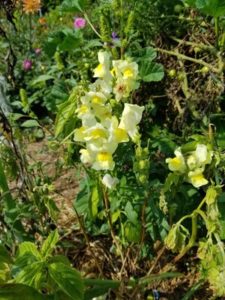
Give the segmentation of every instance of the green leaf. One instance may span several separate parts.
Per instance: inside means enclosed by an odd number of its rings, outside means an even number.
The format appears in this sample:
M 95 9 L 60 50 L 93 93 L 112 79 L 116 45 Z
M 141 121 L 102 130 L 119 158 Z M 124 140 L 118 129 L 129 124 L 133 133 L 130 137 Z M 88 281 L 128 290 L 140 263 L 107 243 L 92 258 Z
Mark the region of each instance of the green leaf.
M 40 127 L 40 126 L 37 120 L 28 120 L 24 122 L 20 125 L 23 127 L 28 128 L 36 127 Z
M 36 258 L 39 260 L 40 258 L 41 260 L 41 256 L 35 244 L 30 242 L 24 242 L 19 245 L 18 253 L 18 257 L 20 257 L 24 255 L 25 254 L 31 254 Z
M 68 29 L 66 30 L 64 30 L 63 33 L 65 34 L 64 39 L 60 42 L 62 43 L 58 44 L 58 48 L 63 51 L 72 51 L 76 48 L 80 46 L 82 42 L 82 39 L 79 31 L 75 31 Z
M 96 185 L 92 188 L 90 201 L 91 211 L 92 217 L 95 218 L 97 216 L 98 212 L 99 195 L 98 187 Z
M 64 292 L 73 299 L 80 300 L 84 299 L 84 284 L 80 274 L 77 270 L 70 267 L 62 263 L 58 262 L 56 263 L 50 264 L 48 268 L 49 272 L 49 274 L 51 277 L 63 292 Z
M 78 12 L 80 11 L 81 13 L 83 8 L 84 2 L 85 1 L 79 0 L 64 0 L 61 6 L 61 10 L 64 12 L 69 12 L 73 13 Z
M 51 218 L 55 221 L 57 220 L 59 213 L 60 212 L 54 200 L 48 197 L 45 200 L 44 198 L 44 203 L 46 207 L 48 210 L 48 212 Z
M 1 244 L 0 245 L 0 262 L 10 264 L 12 263 L 12 259 L 5 247 Z
M 56 119 L 55 128 L 55 133 L 56 137 L 63 136 L 61 137 L 65 137 L 67 136 L 73 131 L 76 126 L 78 120 L 75 113 L 77 107 L 76 100 L 77 96 L 77 92 L 74 90 L 67 101 L 58 106 L 58 111 Z
M 138 55 L 136 60 L 139 61 L 143 62 L 141 63 L 151 62 L 156 58 L 157 54 L 156 50 L 152 47 L 147 47 L 143 49 L 142 48 L 139 52 L 138 50 Z
M 29 286 L 22 284 L 8 284 L 4 285 L 0 285 L 0 300 L 53 300 L 53 296 L 49 296 L 38 293 L 36 290 Z
M 213 17 L 217 17 L 224 16 L 225 14 L 225 0 L 196 0 L 196 7 L 200 10 L 206 14 L 207 14 Z
M 59 240 L 59 235 L 57 230 L 53 230 L 55 231 L 52 231 L 44 242 L 41 249 L 41 254 L 45 257 L 49 256 L 52 252 L 55 246 Z
M 51 79 L 54 79 L 54 77 L 50 75 L 46 74 L 45 75 L 41 75 L 39 76 L 31 82 L 31 86 L 35 86 L 36 84 L 44 82 Z
M 43 272 L 44 268 L 43 262 L 37 262 L 30 264 L 23 268 L 21 272 L 16 276 L 15 281 L 16 283 L 20 283 L 25 284 L 38 289 L 40 288 L 41 281 L 43 280 L 43 276 L 45 273 Z
M 163 79 L 164 75 L 164 70 L 163 65 L 162 65 L 158 63 L 142 61 L 140 65 L 140 76 L 143 81 L 148 82 L 157 82 Z
M 133 225 L 132 223 L 128 222 L 127 222 L 124 229 L 125 233 L 125 238 L 126 236 L 127 241 L 137 243 L 139 243 L 141 238 L 141 225 L 139 224 Z
M 204 282 L 204 280 L 201 280 L 192 286 L 181 300 L 186 300 L 193 299 L 193 296 L 195 293 L 197 291 L 203 286 Z
M 134 209 L 131 203 L 132 202 L 127 202 L 126 206 L 125 207 L 125 212 L 127 217 L 129 221 L 135 225 L 139 222 L 137 222 L 138 216 L 138 215 L 136 211 Z
M 184 274 L 177 272 L 165 272 L 167 273 L 155 274 L 149 275 L 141 278 L 138 280 L 138 284 L 144 286 L 142 285 L 147 285 L 152 282 L 160 280 L 160 281 L 163 280 L 170 278 L 175 278 L 180 277 Z

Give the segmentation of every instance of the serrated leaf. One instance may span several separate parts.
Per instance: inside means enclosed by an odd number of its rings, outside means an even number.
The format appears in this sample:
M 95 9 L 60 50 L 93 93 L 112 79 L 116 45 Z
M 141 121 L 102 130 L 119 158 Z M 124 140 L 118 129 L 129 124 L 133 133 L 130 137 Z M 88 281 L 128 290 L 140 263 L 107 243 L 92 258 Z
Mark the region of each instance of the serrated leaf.
M 58 262 L 56 263 L 50 264 L 48 268 L 49 272 L 49 274 L 62 291 L 72 298 L 72 299 L 81 300 L 84 298 L 84 284 L 80 274 L 77 270 L 62 263 Z
M 164 75 L 164 69 L 162 65 L 158 63 L 150 62 L 143 61 L 142 63 L 141 61 L 140 69 L 139 71 L 141 79 L 146 82 L 157 82 L 163 79 Z
M 24 122 L 20 125 L 23 127 L 28 128 L 36 127 L 40 127 L 40 126 L 37 120 L 28 120 Z
M 37 259 L 41 259 L 41 256 L 35 244 L 30 242 L 24 242 L 19 245 L 18 254 L 18 258 L 24 255 L 25 254 L 30 254 L 37 258 Z
M 49 256 L 52 252 L 56 245 L 59 240 L 59 235 L 57 230 L 53 230 L 55 231 L 52 231 L 44 242 L 41 249 L 41 254 L 45 257 Z
M 43 262 L 37 262 L 33 263 L 24 267 L 20 273 L 16 276 L 15 281 L 16 283 L 20 283 L 25 284 L 38 289 L 39 287 L 40 289 L 40 284 L 43 278 L 43 274 L 45 274 L 43 271 L 43 266 L 44 268 Z

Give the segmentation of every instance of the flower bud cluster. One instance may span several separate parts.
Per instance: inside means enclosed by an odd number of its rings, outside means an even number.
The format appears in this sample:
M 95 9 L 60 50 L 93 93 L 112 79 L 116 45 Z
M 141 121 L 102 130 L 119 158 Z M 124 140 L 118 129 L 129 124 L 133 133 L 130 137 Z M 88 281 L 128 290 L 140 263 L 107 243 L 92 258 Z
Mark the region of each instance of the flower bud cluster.
M 170 170 L 177 173 L 184 174 L 187 182 L 190 182 L 194 187 L 198 188 L 204 185 L 208 184 L 208 180 L 204 177 L 203 173 L 205 170 L 206 165 L 211 163 L 213 155 L 213 151 L 209 150 L 207 146 L 203 144 L 197 144 L 195 151 L 190 152 L 189 154 L 184 156 L 180 148 L 176 149 L 175 152 L 175 157 L 173 158 L 167 158 L 166 161 Z
M 127 103 L 124 104 L 124 108 L 122 114 L 119 119 L 113 112 L 113 102 L 124 101 L 137 86 L 138 66 L 135 62 L 129 62 L 125 60 L 110 61 L 110 55 L 106 52 L 100 51 L 98 54 L 99 65 L 94 69 L 94 77 L 98 79 L 92 84 L 90 84 L 88 89 L 80 99 L 80 103 L 76 111 L 78 117 L 83 125 L 75 130 L 74 140 L 85 144 L 84 148 L 80 150 L 80 157 L 81 161 L 96 170 L 113 170 L 115 165 L 113 155 L 120 143 L 128 142 L 129 140 L 136 141 L 139 135 L 137 126 L 141 120 L 144 107 Z
M 136 175 L 138 181 L 141 185 L 145 185 L 148 181 L 149 169 L 149 151 L 147 147 L 145 148 L 143 148 L 139 145 L 138 145 L 135 151 L 135 160 L 133 168 Z

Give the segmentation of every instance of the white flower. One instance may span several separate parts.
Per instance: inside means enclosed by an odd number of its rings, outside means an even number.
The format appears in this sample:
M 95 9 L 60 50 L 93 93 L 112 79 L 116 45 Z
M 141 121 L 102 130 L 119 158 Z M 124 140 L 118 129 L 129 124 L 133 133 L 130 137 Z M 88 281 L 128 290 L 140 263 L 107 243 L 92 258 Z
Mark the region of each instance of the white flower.
M 208 151 L 207 146 L 203 144 L 198 144 L 195 151 L 195 155 L 198 163 L 198 165 L 209 164 L 210 164 L 212 159 L 213 153 L 212 151 Z
M 168 168 L 172 171 L 177 171 L 181 173 L 184 173 L 186 170 L 186 166 L 184 158 L 182 153 L 179 147 L 178 149 L 176 149 L 174 153 L 175 153 L 175 157 L 173 158 L 168 158 L 166 159 L 166 163 L 168 163 Z
M 93 164 L 92 168 L 96 170 L 113 170 L 115 165 L 115 162 L 113 161 L 112 154 L 108 152 L 100 152 L 96 155 L 95 162 Z
M 191 154 L 187 159 L 187 164 L 189 169 L 192 170 L 195 168 L 196 168 L 197 162 L 196 156 L 193 154 Z
M 82 163 L 85 164 L 92 164 L 94 159 L 93 153 L 91 152 L 86 149 L 82 149 L 79 151 L 81 154 L 80 158 Z
M 104 51 L 100 51 L 99 53 L 98 51 L 98 59 L 100 63 L 99 64 L 94 70 L 94 76 L 92 77 L 102 78 L 106 81 L 109 82 L 112 78 L 112 76 L 109 69 L 110 67 L 110 57 L 109 53 Z
M 110 84 L 111 82 L 110 83 L 105 81 L 101 79 L 97 79 L 95 82 L 89 85 L 89 89 L 94 92 L 100 92 L 104 94 L 108 99 L 112 91 L 112 85 Z
M 116 75 L 117 78 L 121 77 L 124 79 L 131 79 L 136 80 L 138 73 L 138 64 L 135 62 L 129 62 L 126 60 L 117 60 L 112 62 L 113 64 L 113 68 L 112 73 Z
M 119 126 L 119 128 L 121 128 L 125 130 L 131 138 L 133 140 L 137 137 L 138 133 L 137 125 L 140 123 L 142 116 L 143 110 L 144 112 L 144 107 L 143 107 L 136 105 L 125 103 L 125 104 L 121 119 Z
M 113 177 L 109 174 L 105 174 L 103 178 L 102 177 L 102 182 L 107 188 L 111 189 L 115 188 L 115 187 L 119 182 L 118 178 L 114 177 Z
M 203 169 L 199 168 L 199 169 L 194 170 L 196 171 L 191 171 L 188 173 L 188 177 L 189 181 L 193 186 L 197 188 L 202 186 L 208 184 L 208 180 L 204 177 L 203 173 Z

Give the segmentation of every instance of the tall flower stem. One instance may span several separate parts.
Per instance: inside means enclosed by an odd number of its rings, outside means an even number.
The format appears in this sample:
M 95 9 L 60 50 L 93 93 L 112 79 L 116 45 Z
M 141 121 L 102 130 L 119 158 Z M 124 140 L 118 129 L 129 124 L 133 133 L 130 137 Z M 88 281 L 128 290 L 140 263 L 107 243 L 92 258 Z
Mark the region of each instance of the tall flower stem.
M 111 236 L 116 247 L 121 257 L 122 264 L 124 264 L 124 257 L 121 245 L 119 243 L 113 228 L 112 219 L 110 209 L 110 205 L 108 195 L 106 190 L 103 186 L 103 197 L 105 208 L 106 214 L 109 224 Z

